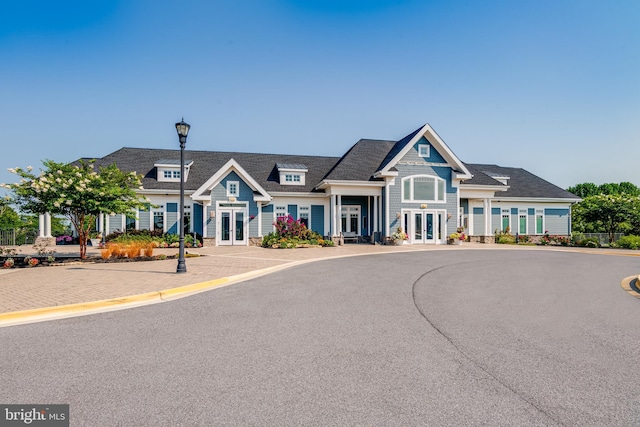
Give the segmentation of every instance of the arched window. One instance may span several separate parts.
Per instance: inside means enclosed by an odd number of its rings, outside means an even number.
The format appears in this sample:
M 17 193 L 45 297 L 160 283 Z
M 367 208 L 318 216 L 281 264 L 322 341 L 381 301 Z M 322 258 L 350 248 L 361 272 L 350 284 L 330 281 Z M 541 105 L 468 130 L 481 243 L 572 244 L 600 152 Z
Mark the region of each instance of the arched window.
M 445 202 L 446 189 L 446 185 L 444 180 L 438 177 L 426 175 L 418 175 L 407 177 L 402 179 L 402 202 Z

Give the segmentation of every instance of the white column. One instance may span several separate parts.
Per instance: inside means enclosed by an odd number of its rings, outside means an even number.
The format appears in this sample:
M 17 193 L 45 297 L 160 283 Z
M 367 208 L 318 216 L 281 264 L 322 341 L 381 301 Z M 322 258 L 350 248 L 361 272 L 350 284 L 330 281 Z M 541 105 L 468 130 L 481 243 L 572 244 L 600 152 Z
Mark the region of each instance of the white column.
M 389 207 L 389 193 L 390 181 L 386 181 L 385 188 L 385 214 L 383 219 L 385 227 L 384 228 L 385 233 L 385 237 L 390 236 L 389 227 L 390 218 Z
M 105 227 L 104 220 L 104 214 L 102 213 L 101 212 L 98 216 L 98 232 L 104 234 L 102 235 L 106 234 L 105 232 L 104 225 Z
M 257 205 L 258 213 L 256 217 L 256 218 L 258 222 L 258 237 L 262 237 L 263 236 L 262 231 L 261 219 L 262 215 L 262 202 L 258 200 Z
M 485 236 L 489 236 L 492 234 L 491 231 L 491 203 L 490 199 L 486 198 L 483 200 L 484 222 L 484 229 L 485 227 L 484 234 Z
M 339 235 L 344 231 L 342 228 L 342 220 L 341 222 L 342 214 L 341 195 L 338 195 L 337 198 L 336 227 L 338 231 L 337 235 Z
M 373 224 L 374 230 L 373 228 L 374 233 L 379 231 L 378 222 L 379 201 L 379 196 L 374 196 L 373 218 Z
M 48 212 L 47 211 L 44 215 L 44 221 L 45 233 L 45 237 L 52 237 L 51 232 L 51 214 Z
M 45 237 L 45 225 L 44 214 L 39 214 L 39 237 Z
M 467 216 L 468 220 L 468 232 L 470 236 L 471 236 L 475 235 L 474 228 L 473 223 L 474 225 L 473 212 L 473 208 L 472 201 L 468 199 L 468 212 Z
M 336 228 L 335 223 L 336 213 L 335 215 L 336 209 L 336 197 L 335 195 L 331 195 L 330 200 L 330 223 L 329 225 L 330 229 L 330 233 L 328 233 L 332 236 L 336 236 Z

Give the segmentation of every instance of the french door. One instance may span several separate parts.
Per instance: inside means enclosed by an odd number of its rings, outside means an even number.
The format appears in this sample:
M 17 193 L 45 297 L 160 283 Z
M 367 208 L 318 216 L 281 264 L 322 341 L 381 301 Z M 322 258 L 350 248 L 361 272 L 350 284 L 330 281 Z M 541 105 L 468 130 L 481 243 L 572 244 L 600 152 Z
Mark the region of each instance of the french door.
M 442 243 L 442 238 L 444 223 L 445 211 L 412 210 L 405 213 L 405 225 L 407 233 L 411 244 L 431 244 Z
M 230 203 L 225 204 L 220 204 L 217 210 L 218 214 L 217 228 L 218 230 L 217 237 L 218 245 L 247 245 L 247 236 L 248 232 L 247 227 L 248 223 L 247 216 L 247 209 L 245 204 L 234 206 Z

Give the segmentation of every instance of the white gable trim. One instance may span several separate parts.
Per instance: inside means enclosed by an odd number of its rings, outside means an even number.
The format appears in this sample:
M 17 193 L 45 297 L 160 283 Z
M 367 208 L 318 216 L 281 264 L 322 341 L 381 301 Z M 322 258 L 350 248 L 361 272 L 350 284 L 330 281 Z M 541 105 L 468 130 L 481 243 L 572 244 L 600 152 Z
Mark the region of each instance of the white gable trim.
M 210 196 L 204 194 L 204 193 L 212 190 L 223 179 L 231 172 L 236 172 L 239 176 L 253 191 L 256 191 L 261 194 L 254 196 L 254 200 L 259 201 L 270 201 L 271 197 L 264 188 L 261 187 L 256 180 L 251 177 L 240 165 L 233 157 L 200 187 L 196 190 L 192 196 L 192 199 L 197 200 L 209 200 Z
M 426 124 L 415 136 L 408 142 L 405 145 L 399 153 L 381 170 L 376 174 L 380 176 L 387 176 L 392 175 L 390 169 L 395 166 L 418 141 L 424 136 L 454 169 L 462 171 L 455 176 L 456 179 L 471 179 L 472 175 L 461 160 L 460 161 L 446 144 L 429 124 Z

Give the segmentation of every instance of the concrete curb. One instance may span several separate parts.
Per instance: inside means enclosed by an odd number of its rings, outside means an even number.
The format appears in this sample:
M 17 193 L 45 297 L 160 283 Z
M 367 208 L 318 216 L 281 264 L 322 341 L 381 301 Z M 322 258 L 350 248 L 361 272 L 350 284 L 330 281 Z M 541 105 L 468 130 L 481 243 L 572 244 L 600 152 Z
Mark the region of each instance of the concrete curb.
M 120 310 L 175 300 L 199 293 L 235 284 L 297 266 L 314 262 L 360 256 L 383 255 L 379 253 L 360 253 L 356 254 L 346 254 L 287 262 L 283 264 L 236 275 L 159 291 L 104 300 L 19 311 L 0 313 L 0 327 L 13 326 L 51 320 L 61 319 Z M 621 287 L 631 295 L 639 299 L 640 297 L 636 283 L 640 283 L 640 275 L 628 277 L 622 280 Z M 433 250 L 432 248 L 408 249 L 385 253 L 391 254 L 419 252 Z
M 620 285 L 622 288 L 624 290 L 632 296 L 640 299 L 640 275 L 636 276 L 631 276 L 627 277 L 622 280 Z
M 11 312 L 5 313 L 0 313 L 0 327 L 12 326 L 68 318 L 114 311 L 175 300 L 203 292 L 235 284 L 307 263 L 320 261 L 358 256 L 380 255 L 373 253 L 357 254 L 340 255 L 287 262 L 279 265 L 236 275 L 159 291 L 104 300 Z M 417 252 L 413 249 L 391 252 L 394 253 Z

